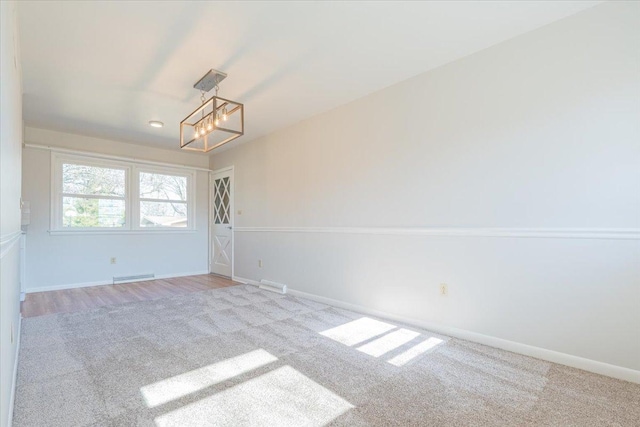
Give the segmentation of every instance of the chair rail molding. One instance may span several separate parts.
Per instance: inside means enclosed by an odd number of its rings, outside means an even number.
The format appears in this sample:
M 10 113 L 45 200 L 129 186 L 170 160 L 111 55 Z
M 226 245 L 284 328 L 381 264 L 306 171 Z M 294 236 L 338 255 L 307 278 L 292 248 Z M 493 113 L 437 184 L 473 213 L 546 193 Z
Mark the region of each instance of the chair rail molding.
M 468 237 L 534 238 L 563 239 L 594 239 L 617 240 L 640 240 L 640 228 L 510 228 L 494 227 L 488 228 L 472 227 L 235 227 L 233 232 L 248 233 L 319 233 L 352 234 L 391 235 L 422 236 Z

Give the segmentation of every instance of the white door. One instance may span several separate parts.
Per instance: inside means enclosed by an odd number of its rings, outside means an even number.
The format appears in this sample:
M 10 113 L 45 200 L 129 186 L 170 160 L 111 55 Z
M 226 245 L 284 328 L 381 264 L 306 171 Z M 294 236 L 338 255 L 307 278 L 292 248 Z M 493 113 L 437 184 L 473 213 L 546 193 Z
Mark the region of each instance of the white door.
M 232 273 L 232 256 L 233 250 L 232 243 L 232 223 L 233 169 L 219 172 L 213 174 L 212 181 L 212 185 L 213 189 L 212 194 L 212 227 L 213 255 L 211 267 L 211 272 L 217 274 L 224 276 L 231 277 Z

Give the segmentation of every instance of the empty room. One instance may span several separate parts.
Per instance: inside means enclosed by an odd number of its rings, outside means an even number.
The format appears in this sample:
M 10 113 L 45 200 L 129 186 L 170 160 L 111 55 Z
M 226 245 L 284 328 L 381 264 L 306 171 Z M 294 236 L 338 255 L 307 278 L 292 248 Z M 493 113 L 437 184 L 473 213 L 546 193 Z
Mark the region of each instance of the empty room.
M 0 427 L 401 426 L 640 426 L 640 1 L 16 1 L 0 0 Z

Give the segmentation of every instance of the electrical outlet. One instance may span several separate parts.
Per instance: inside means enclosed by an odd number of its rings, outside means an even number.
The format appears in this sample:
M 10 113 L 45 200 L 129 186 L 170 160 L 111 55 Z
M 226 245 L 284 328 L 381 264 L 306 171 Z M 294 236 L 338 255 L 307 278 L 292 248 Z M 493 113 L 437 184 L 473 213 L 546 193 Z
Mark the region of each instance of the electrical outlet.
M 443 296 L 447 296 L 448 294 L 448 285 L 444 283 L 440 284 L 440 295 Z
M 242 210 L 237 210 L 237 214 L 240 215 L 242 215 Z
M 111 257 L 110 259 L 110 263 L 112 264 L 116 264 L 116 257 Z
M 260 260 L 258 260 L 258 267 L 261 268 L 263 267 L 263 262 L 260 258 Z

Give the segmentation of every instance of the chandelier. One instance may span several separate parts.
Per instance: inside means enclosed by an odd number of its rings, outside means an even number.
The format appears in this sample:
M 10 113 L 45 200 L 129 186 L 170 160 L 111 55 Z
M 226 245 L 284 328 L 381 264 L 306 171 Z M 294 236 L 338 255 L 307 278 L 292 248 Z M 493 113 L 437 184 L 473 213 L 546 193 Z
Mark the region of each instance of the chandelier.
M 222 72 L 212 69 L 193 85 L 201 92 L 201 105 L 180 123 L 180 148 L 193 151 L 208 152 L 237 138 L 244 134 L 244 111 L 243 104 L 230 100 L 218 97 L 219 83 L 228 76 Z M 215 88 L 215 95 L 207 100 L 204 94 Z

